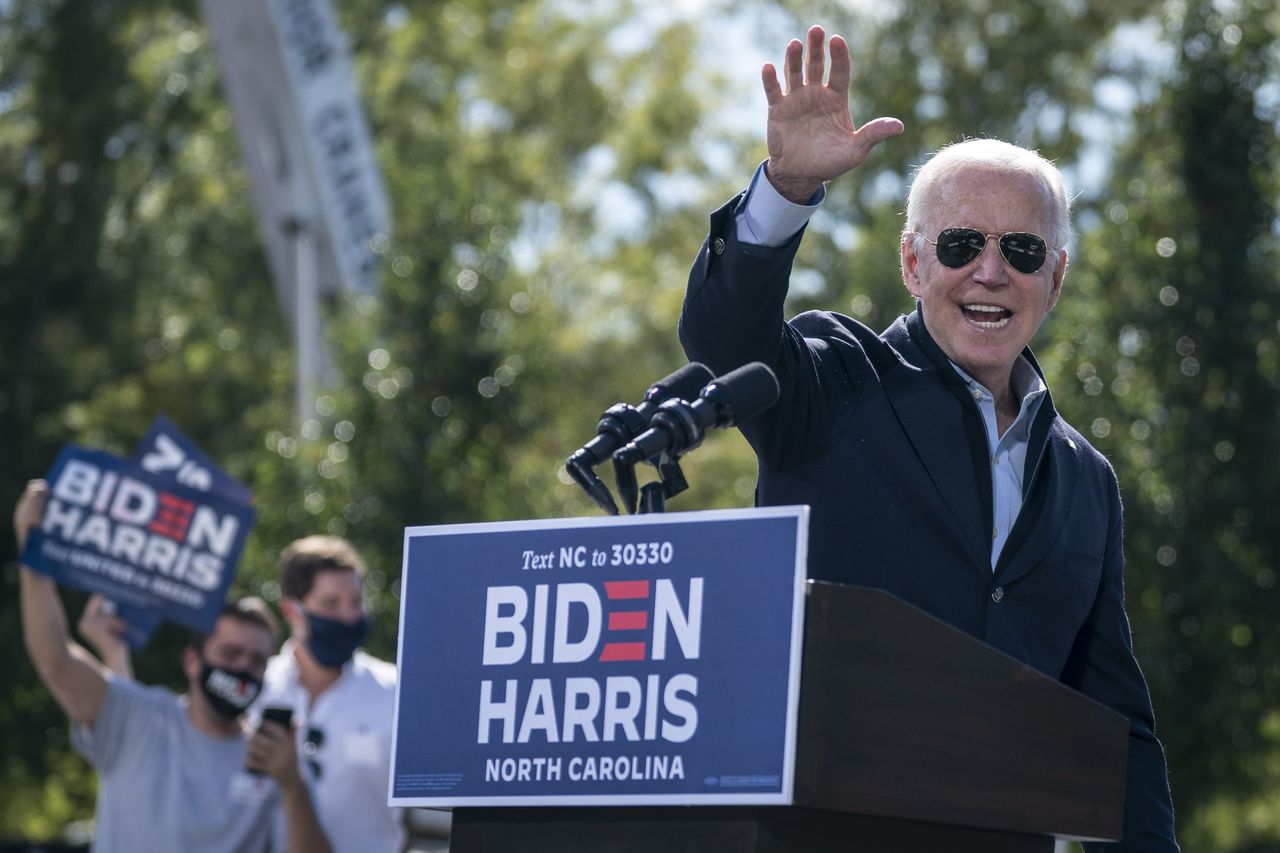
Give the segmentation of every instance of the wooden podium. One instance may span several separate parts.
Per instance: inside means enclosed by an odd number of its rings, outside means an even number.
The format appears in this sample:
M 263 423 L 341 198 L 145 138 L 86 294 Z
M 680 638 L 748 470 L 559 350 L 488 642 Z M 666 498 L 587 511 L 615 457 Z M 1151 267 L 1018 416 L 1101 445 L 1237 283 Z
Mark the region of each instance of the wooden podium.
M 450 851 L 454 853 L 764 853 L 891 853 L 935 851 L 942 853 L 1051 853 L 1055 838 L 1117 839 L 1121 836 L 1128 724 L 1121 716 L 885 592 L 811 580 L 808 585 L 794 802 L 790 807 L 703 806 L 455 808 Z

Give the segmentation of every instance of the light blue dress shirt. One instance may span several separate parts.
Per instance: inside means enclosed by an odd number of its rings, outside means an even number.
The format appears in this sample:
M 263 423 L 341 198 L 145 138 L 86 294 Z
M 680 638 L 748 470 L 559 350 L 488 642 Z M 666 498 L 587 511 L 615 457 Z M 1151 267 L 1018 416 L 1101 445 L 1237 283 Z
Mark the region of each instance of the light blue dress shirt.
M 1022 506 L 1024 491 L 1025 466 L 1030 428 L 1048 388 L 1025 358 L 1021 355 L 1012 370 L 1011 387 L 1020 402 L 1019 414 L 1003 436 L 999 435 L 993 394 L 956 365 L 952 365 L 968 387 L 981 413 L 986 426 L 993 490 L 993 520 L 991 564 L 993 572 Z M 825 189 L 820 189 L 808 205 L 794 204 L 780 195 L 765 176 L 763 162 L 756 170 L 745 198 L 736 214 L 737 235 L 740 242 L 754 245 L 776 247 L 788 242 L 807 222 L 825 198 Z
M 986 427 L 993 489 L 993 537 L 991 563 L 994 569 L 1023 504 L 1025 469 L 1030 430 L 1048 387 L 1023 355 L 1019 357 L 1012 368 L 1011 383 L 1012 391 L 1019 400 L 1019 414 L 1003 436 L 999 435 L 994 399 L 990 390 L 975 380 L 952 361 L 952 366 L 964 381 L 980 410 Z

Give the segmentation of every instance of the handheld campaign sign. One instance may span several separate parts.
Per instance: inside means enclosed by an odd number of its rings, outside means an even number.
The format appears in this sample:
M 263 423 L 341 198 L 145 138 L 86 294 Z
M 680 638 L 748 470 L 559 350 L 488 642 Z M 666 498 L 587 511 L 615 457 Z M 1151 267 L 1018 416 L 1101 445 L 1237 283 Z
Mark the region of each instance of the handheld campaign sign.
M 801 506 L 762 509 L 408 528 L 405 533 L 395 734 L 389 803 L 400 806 L 632 804 L 788 804 L 792 799 L 801 650 L 808 509 Z
M 165 415 L 158 415 L 152 423 L 147 434 L 137 446 L 131 458 L 142 468 L 161 477 L 169 478 L 173 482 L 199 491 L 222 495 L 235 503 L 248 504 L 252 502 L 252 496 L 248 489 L 221 470 L 215 462 L 187 437 Z
M 153 475 L 127 459 L 75 446 L 66 446 L 60 454 L 48 476 L 50 495 L 41 527 L 31 532 L 22 556 L 23 563 L 63 584 L 102 594 L 121 605 L 156 614 L 199 631 L 211 631 L 223 603 L 255 512 L 252 507 L 220 495 L 196 491 Z
M 223 495 L 235 503 L 252 504 L 252 496 L 248 489 L 228 475 L 162 413 L 154 419 L 147 433 L 134 450 L 131 459 L 144 469 L 168 481 L 201 491 Z M 123 602 L 113 602 L 115 613 L 125 624 L 124 640 L 136 651 L 145 645 L 161 620 L 160 613 Z

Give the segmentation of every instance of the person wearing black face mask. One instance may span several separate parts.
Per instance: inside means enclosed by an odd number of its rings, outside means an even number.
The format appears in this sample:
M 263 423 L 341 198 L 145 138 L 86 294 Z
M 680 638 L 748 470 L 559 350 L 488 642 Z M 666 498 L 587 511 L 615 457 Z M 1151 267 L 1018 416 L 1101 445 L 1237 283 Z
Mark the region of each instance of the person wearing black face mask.
M 271 850 L 298 853 L 331 850 L 315 813 L 308 784 L 300 772 L 294 741 L 284 727 L 272 723 L 253 733 L 243 718 L 258 692 L 276 633 L 276 621 L 260 598 L 227 603 L 209 635 L 195 638 L 181 658 L 189 692 L 183 697 L 112 674 L 99 660 L 70 639 L 65 611 L 53 581 L 23 566 L 20 573 L 20 605 L 26 649 L 40 677 L 73 722 L 73 743 L 100 774 L 93 848 L 98 853 L 190 850 L 211 851 Z M 48 496 L 48 484 L 38 480 L 30 482 L 13 515 L 15 534 L 20 553 L 28 532 L 42 520 Z M 104 631 L 92 641 L 101 649 L 124 641 Z
M 403 851 L 405 838 L 403 810 L 386 806 L 390 765 L 396 667 L 359 649 L 371 627 L 364 603 L 365 565 L 351 542 L 332 536 L 311 536 L 291 543 L 280 557 L 281 609 L 290 630 L 290 638 L 268 665 L 258 708 L 281 706 L 292 709 L 307 773 L 313 778 L 318 816 L 337 852 Z

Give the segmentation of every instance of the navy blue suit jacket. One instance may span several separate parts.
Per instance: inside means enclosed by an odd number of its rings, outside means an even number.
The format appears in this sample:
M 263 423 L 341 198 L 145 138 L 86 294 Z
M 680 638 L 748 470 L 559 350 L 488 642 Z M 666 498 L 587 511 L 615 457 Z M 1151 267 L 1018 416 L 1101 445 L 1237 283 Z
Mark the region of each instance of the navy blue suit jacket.
M 1117 481 L 1108 462 L 1044 400 L 1030 432 L 1022 511 L 992 572 L 992 491 L 988 441 L 978 405 L 927 331 L 921 310 L 899 319 L 879 336 L 850 317 L 811 311 L 784 323 L 783 306 L 799 234 L 784 247 L 769 248 L 737 243 L 733 202 L 712 215 L 710 233 L 692 269 L 679 331 L 688 356 L 720 373 L 754 360 L 773 367 L 783 394 L 777 405 L 740 426 L 759 459 L 758 504 L 806 504 L 811 507 L 809 576 L 884 589 L 1127 716 L 1131 722 L 1123 843 L 1085 846 L 1090 850 L 1176 851 L 1163 748 L 1156 739 L 1148 689 L 1133 654 L 1123 592 L 1122 513 Z

